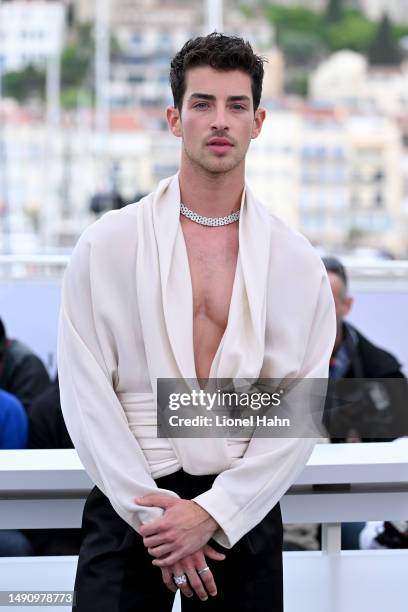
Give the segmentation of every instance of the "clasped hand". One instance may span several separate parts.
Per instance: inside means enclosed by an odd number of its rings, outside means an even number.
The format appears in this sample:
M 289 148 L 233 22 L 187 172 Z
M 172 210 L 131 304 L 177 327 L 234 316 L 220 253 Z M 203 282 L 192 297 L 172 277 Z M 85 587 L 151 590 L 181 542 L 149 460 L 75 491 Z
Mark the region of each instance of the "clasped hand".
M 144 524 L 140 529 L 144 544 L 148 551 L 154 558 L 152 564 L 161 568 L 163 581 L 172 592 L 177 590 L 173 580 L 174 575 L 186 574 L 189 583 L 180 587 L 181 592 L 188 597 L 193 595 L 192 588 L 202 601 L 208 598 L 207 592 L 211 595 L 216 595 L 216 587 L 211 570 L 198 574 L 198 570 L 206 566 L 205 556 L 214 560 L 225 560 L 225 555 L 217 551 L 207 543 L 218 527 L 218 523 L 200 506 L 193 501 L 155 494 L 151 494 L 135 500 L 138 505 L 159 507 L 164 509 L 164 514 L 159 518 Z

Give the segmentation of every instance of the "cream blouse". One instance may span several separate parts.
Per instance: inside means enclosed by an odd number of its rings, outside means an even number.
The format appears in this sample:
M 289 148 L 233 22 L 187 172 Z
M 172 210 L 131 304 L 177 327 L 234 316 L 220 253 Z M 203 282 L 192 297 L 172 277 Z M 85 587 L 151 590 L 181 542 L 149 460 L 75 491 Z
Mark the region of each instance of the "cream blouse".
M 283 495 L 300 473 L 312 452 L 315 439 L 253 437 L 245 440 L 218 438 L 187 439 L 183 438 L 161 439 L 155 437 L 156 378 L 196 378 L 193 345 L 192 288 L 185 242 L 179 221 L 180 198 L 178 174 L 161 182 L 157 190 L 137 203 L 106 214 L 83 233 L 73 253 L 64 277 L 59 327 L 58 364 L 62 408 L 67 427 L 82 463 L 97 486 L 107 495 L 118 514 L 138 531 L 141 524 L 163 514 L 160 508 L 138 506 L 133 499 L 155 491 L 176 497 L 175 492 L 158 488 L 155 479 L 182 468 L 190 474 L 218 474 L 211 488 L 194 499 L 221 525 L 213 537 L 228 549 L 261 520 Z M 227 327 L 211 366 L 210 376 L 218 378 L 327 378 L 329 361 L 336 333 L 335 308 L 326 272 L 318 254 L 304 237 L 267 212 L 246 186 L 242 197 L 239 227 L 239 252 Z

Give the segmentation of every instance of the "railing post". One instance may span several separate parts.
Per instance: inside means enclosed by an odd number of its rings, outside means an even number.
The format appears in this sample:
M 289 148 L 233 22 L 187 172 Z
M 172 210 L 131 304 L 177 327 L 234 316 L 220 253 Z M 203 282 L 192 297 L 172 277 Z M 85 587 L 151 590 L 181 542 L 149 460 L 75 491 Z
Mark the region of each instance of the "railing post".
M 341 550 L 341 523 L 322 523 L 322 552 L 323 552 L 329 555 L 340 554 Z

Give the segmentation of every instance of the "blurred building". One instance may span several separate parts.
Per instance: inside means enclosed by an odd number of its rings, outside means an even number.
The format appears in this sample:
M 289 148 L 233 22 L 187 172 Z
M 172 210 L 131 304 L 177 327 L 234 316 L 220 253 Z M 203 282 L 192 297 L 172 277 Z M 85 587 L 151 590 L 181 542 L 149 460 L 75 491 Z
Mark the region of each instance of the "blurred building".
M 351 231 L 363 237 L 366 245 L 376 247 L 380 241 L 383 247 L 395 252 L 401 252 L 406 246 L 406 217 L 403 210 L 403 153 L 400 132 L 396 123 L 388 118 L 375 116 L 373 117 L 351 117 L 348 122 L 348 135 L 350 146 L 350 195 Z
M 332 249 L 345 245 L 375 246 L 390 250 L 396 254 L 405 253 L 408 247 L 406 195 L 404 191 L 404 159 L 399 128 L 392 119 L 379 116 L 355 115 L 305 106 L 297 109 L 269 108 L 261 136 L 252 141 L 247 160 L 247 176 L 252 189 L 272 212 L 306 235 L 314 243 Z M 148 192 L 155 188 L 159 180 L 176 172 L 179 165 L 181 141 L 164 129 L 163 109 L 150 108 L 130 111 L 116 111 L 111 114 L 111 130 L 104 144 L 111 168 L 102 185 L 100 180 L 103 161 L 98 154 L 103 136 L 94 132 L 92 116 L 72 117 L 51 133 L 44 123 L 21 112 L 9 117 L 3 138 L 8 161 L 7 166 L 9 202 L 13 218 L 30 219 L 33 231 L 38 229 L 43 246 L 72 246 L 83 229 L 92 220 L 88 206 L 94 193 L 108 193 L 114 184 L 125 201 L 134 201 L 136 194 Z
M 173 23 L 176 27 L 181 21 L 185 22 L 185 15 L 194 16 L 194 21 L 203 21 L 204 4 L 199 0 L 114 0 L 109 0 L 111 23 L 114 28 L 119 25 L 125 25 L 138 28 L 144 25 L 155 25 L 155 19 L 158 27 L 163 26 L 170 27 Z M 94 22 L 96 18 L 97 3 L 91 0 L 72 0 L 75 11 L 76 19 L 81 22 L 90 21 Z
M 19 70 L 29 64 L 44 66 L 49 58 L 60 53 L 63 43 L 65 20 L 65 4 L 58 2 L 49 2 L 37 0 L 31 1 L 0 2 L 0 66 L 3 72 L 8 71 Z
M 247 161 L 247 174 L 254 191 L 270 210 L 306 235 L 312 242 L 330 250 L 346 245 L 380 246 L 397 254 L 405 253 L 408 247 L 407 233 L 408 210 L 404 208 L 404 157 L 399 128 L 392 119 L 373 115 L 359 116 L 307 106 L 296 111 L 270 110 L 260 137 L 252 142 Z
M 110 23 L 111 31 L 118 46 L 112 56 L 110 89 L 111 103 L 115 108 L 129 108 L 133 106 L 162 106 L 172 102 L 168 84 L 168 77 L 170 62 L 172 58 L 188 39 L 206 33 L 207 15 L 207 3 L 203 0 L 110 0 Z M 274 33 L 272 26 L 264 19 L 247 19 L 233 2 L 223 0 L 224 31 L 230 34 L 238 34 L 249 39 L 258 51 L 269 50 L 273 47 Z M 96 17 L 96 3 L 85 0 L 73 0 L 76 17 L 79 21 L 94 21 Z M 276 57 L 273 63 L 274 73 L 278 70 Z
M 152 0 L 139 2 L 127 2 L 116 0 L 125 6 L 116 15 L 112 14 L 112 30 L 121 50 L 114 56 L 112 64 L 111 101 L 115 107 L 130 107 L 134 105 L 153 106 L 162 106 L 172 102 L 168 80 L 170 61 L 188 39 L 201 35 L 205 32 L 206 17 L 203 10 L 205 2 L 160 2 Z M 230 34 L 238 34 L 250 40 L 258 51 L 271 49 L 274 39 L 273 28 L 264 20 L 247 20 L 240 11 L 232 9 L 225 12 L 224 31 Z M 271 70 L 273 74 L 270 81 L 271 86 L 280 90 L 282 78 L 280 74 L 279 58 L 275 56 L 272 60 Z
M 333 249 L 344 244 L 383 247 L 398 254 L 408 251 L 408 158 L 402 147 L 401 128 L 405 116 L 408 131 L 408 67 L 372 71 L 362 55 L 346 51 L 336 53 L 320 65 L 311 78 L 311 104 L 283 98 L 284 62 L 282 55 L 274 46 L 274 33 L 266 21 L 250 20 L 237 10 L 225 11 L 225 32 L 244 36 L 252 42 L 256 51 L 267 58 L 262 104 L 269 108 L 261 137 L 252 141 L 247 160 L 247 177 L 256 195 L 277 215 L 302 232 L 314 243 Z M 8 108 L 2 136 L 5 163 L 0 180 L 0 186 L 6 185 L 9 220 L 16 227 L 29 228 L 40 235 L 42 246 L 72 246 L 83 229 L 92 219 L 89 203 L 96 194 L 106 196 L 115 187 L 126 202 L 155 188 L 159 180 L 178 170 L 181 141 L 168 132 L 164 107 L 172 101 L 168 78 L 170 59 L 189 37 L 203 33 L 205 29 L 204 2 L 182 2 L 151 0 L 112 0 L 112 32 L 118 44 L 112 47 L 110 129 L 105 133 L 95 132 L 93 112 L 83 109 L 63 114 L 61 122 L 46 122 L 41 115 L 22 110 L 16 103 Z M 82 20 L 94 19 L 96 3 L 76 1 L 75 7 Z M 48 2 L 8 2 L 8 8 L 29 4 L 42 10 L 60 8 L 57 0 Z
M 264 65 L 264 76 L 262 94 L 264 100 L 280 98 L 284 95 L 285 79 L 285 60 L 283 52 L 276 47 L 268 51 L 262 53 L 262 56 L 266 58 L 267 61 Z
M 309 91 L 312 100 L 346 107 L 354 111 L 371 112 L 377 112 L 392 116 L 408 115 L 408 63 L 403 64 L 399 67 L 370 67 L 365 56 L 349 50 L 343 50 L 333 54 L 327 59 L 323 61 L 311 75 Z
M 330 111 L 310 109 L 306 108 L 302 115 L 302 120 L 300 144 L 300 159 L 301 171 L 300 175 L 299 218 L 299 229 L 314 243 L 322 245 L 338 245 L 347 241 L 350 227 L 350 220 L 349 213 L 350 205 L 348 171 L 348 148 L 347 127 L 343 117 Z
M 300 220 L 299 216 L 300 182 L 301 166 L 299 153 L 301 145 L 302 117 L 297 113 L 268 109 L 265 121 L 260 136 L 251 142 L 246 162 L 246 171 L 249 183 L 257 197 L 266 205 L 269 210 L 287 222 L 293 227 L 299 227 Z
M 16 108 L 8 110 L 2 137 L 6 161 L 7 200 L 11 224 L 15 227 L 28 226 L 26 231 L 37 232 L 43 249 L 67 245 L 71 247 L 90 220 L 89 203 L 93 195 L 99 191 L 108 192 L 112 187 L 114 176 L 105 176 L 104 185 L 100 181 L 103 160 L 99 154 L 102 136 L 94 132 L 92 117 L 66 117 L 64 123 L 51 131 L 45 122 L 25 111 Z M 124 115 L 120 113 L 111 117 L 111 130 L 107 142 L 108 152 L 112 170 L 118 165 L 118 188 L 127 201 L 134 199 L 136 193 L 145 192 L 153 187 L 151 146 L 155 136 L 153 131 L 145 131 L 141 118 L 136 113 Z

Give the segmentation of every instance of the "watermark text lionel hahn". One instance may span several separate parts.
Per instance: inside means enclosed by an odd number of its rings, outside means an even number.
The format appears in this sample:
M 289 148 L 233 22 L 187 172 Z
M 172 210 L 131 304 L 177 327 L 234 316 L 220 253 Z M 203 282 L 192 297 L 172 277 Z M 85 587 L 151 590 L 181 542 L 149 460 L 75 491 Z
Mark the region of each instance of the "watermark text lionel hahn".
M 260 409 L 280 406 L 283 390 L 273 393 L 222 392 L 219 390 L 213 393 L 202 391 L 193 390 L 188 393 L 170 393 L 168 405 L 169 409 L 175 411 L 182 407 L 199 406 L 209 411 L 227 407 L 240 407 L 256 411 Z M 172 415 L 168 418 L 168 422 L 171 427 L 256 427 L 290 427 L 290 419 L 276 416 L 270 417 L 259 414 L 247 414 L 245 417 L 230 416 L 223 414 L 186 416 Z
M 247 417 L 228 417 L 224 415 L 207 416 L 199 415 L 192 417 L 180 417 L 177 415 L 171 415 L 168 419 L 169 425 L 173 427 L 238 427 L 242 428 L 251 427 L 290 427 L 290 419 L 286 418 L 280 418 L 275 415 L 273 418 L 262 415 L 250 415 Z

